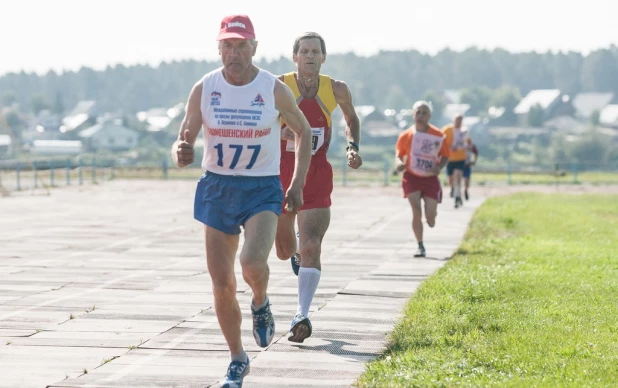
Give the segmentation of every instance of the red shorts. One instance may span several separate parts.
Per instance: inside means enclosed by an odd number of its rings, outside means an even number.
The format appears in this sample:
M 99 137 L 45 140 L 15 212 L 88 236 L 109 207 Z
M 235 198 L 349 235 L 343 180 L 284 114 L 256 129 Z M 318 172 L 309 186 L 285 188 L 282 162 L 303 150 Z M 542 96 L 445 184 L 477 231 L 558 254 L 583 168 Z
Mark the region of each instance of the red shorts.
M 331 206 L 331 194 L 333 190 L 333 174 L 332 167 L 326 158 L 312 158 L 307 174 L 305 184 L 303 191 L 303 205 L 300 210 L 306 210 L 316 208 L 327 208 Z M 282 158 L 280 168 L 280 179 L 285 194 L 290 186 L 293 175 L 295 162 L 293 158 Z M 284 200 L 283 209 L 286 204 Z
M 435 199 L 439 203 L 441 203 L 442 195 L 441 185 L 437 176 L 423 177 L 415 176 L 407 171 L 403 174 L 402 185 L 405 198 L 411 193 L 420 191 L 422 197 L 427 197 Z

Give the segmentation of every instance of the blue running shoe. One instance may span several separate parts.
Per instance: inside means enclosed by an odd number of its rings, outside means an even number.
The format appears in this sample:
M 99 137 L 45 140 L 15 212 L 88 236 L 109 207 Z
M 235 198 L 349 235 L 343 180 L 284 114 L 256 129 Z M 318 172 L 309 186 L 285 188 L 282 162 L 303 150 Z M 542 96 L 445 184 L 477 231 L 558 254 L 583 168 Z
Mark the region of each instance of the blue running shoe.
M 246 362 L 236 361 L 232 361 L 229 366 L 226 375 L 220 384 L 220 388 L 241 388 L 242 386 L 244 377 L 250 372 L 250 362 L 248 356 Z
M 293 255 L 290 260 L 294 274 L 297 276 L 298 276 L 299 270 L 300 269 L 301 257 L 299 253 Z
M 312 326 L 310 320 L 306 317 L 299 313 L 294 318 L 291 324 L 290 332 L 293 334 L 287 338 L 289 341 L 294 342 L 303 343 L 305 339 L 311 336 L 312 332 Z
M 251 305 L 251 309 L 253 320 L 253 335 L 258 346 L 263 347 L 267 347 L 271 343 L 275 333 L 275 324 L 273 316 L 270 309 L 270 304 L 268 301 L 266 305 L 257 311 Z
M 296 232 L 297 253 L 291 257 L 291 263 L 294 274 L 297 276 L 300 268 L 301 262 L 301 258 L 300 253 L 298 253 L 300 250 L 300 244 L 299 237 L 300 239 L 299 231 Z

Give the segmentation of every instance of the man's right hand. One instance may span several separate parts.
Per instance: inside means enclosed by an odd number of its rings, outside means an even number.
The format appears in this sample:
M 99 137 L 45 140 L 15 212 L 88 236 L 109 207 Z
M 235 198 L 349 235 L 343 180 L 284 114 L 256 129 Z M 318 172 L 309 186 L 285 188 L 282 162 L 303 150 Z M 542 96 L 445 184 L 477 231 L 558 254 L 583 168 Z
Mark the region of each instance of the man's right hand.
M 176 157 L 175 160 L 178 167 L 184 167 L 193 163 L 194 162 L 195 154 L 194 148 L 190 137 L 191 135 L 189 130 L 185 129 L 183 134 L 184 140 L 177 140 L 174 144 L 173 151 Z
M 292 183 L 285 194 L 285 212 L 295 214 L 300 210 L 303 205 L 303 185 L 296 185 Z
M 405 170 L 405 164 L 402 162 L 401 162 L 397 164 L 396 169 L 397 172 L 401 172 Z
M 289 140 L 294 141 L 295 139 L 295 134 L 286 126 L 283 127 L 281 131 L 281 139 L 284 140 Z

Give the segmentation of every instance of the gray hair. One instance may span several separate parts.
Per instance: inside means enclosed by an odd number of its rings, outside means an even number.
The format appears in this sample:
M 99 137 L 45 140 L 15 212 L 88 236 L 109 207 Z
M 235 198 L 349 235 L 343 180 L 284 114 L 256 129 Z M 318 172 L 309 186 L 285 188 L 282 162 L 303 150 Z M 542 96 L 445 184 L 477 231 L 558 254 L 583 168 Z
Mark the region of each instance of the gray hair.
M 412 108 L 414 110 L 412 111 L 417 111 L 420 107 L 424 106 L 428 108 L 428 109 L 431 114 L 433 110 L 432 103 L 429 101 L 420 100 L 416 102 L 415 102 Z
M 257 41 L 254 39 L 250 39 L 248 40 L 252 46 L 253 47 L 255 48 L 256 46 Z M 220 51 L 222 44 L 223 40 L 219 40 L 218 43 L 218 47 Z

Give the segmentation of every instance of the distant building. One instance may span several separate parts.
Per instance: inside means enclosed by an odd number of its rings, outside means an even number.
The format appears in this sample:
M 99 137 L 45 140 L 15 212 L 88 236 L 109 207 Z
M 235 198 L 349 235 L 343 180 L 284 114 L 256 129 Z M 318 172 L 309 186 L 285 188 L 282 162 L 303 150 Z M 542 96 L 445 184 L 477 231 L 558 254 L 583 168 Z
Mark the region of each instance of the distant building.
M 459 104 L 460 102 L 460 95 L 461 95 L 460 91 L 452 89 L 448 89 L 443 92 L 443 95 L 445 99 L 448 104 Z
M 139 121 L 147 124 L 147 130 L 155 132 L 160 131 L 168 127 L 173 120 L 184 113 L 184 103 L 180 103 L 170 108 L 153 108 L 146 111 L 137 112 L 136 116 Z
M 124 127 L 118 121 L 108 122 L 100 123 L 79 132 L 79 137 L 83 138 L 88 149 L 94 151 L 101 149 L 105 149 L 113 151 L 117 151 L 128 150 L 137 146 L 139 138 L 139 133 L 135 130 Z
M 588 92 L 590 93 L 578 93 L 573 99 L 572 103 L 575 110 L 576 117 L 587 120 L 596 112 L 600 112 L 614 99 L 614 94 L 610 92 L 604 93 Z
M 46 131 L 51 131 L 55 132 L 59 131 L 62 125 L 61 117 L 54 113 L 49 110 L 45 109 L 40 111 L 34 120 L 33 126 L 36 130 L 38 128 L 39 132 Z
M 44 155 L 75 155 L 80 154 L 83 150 L 83 145 L 81 141 L 77 140 L 34 140 L 29 150 L 31 154 Z
M 559 89 L 537 89 L 529 92 L 519 103 L 514 109 L 514 113 L 516 114 L 518 123 L 520 127 L 524 127 L 528 126 L 530 111 L 534 108 L 539 106 L 542 110 L 542 121 L 564 115 L 574 115 L 574 109 L 568 95 L 563 95 Z
M 99 113 L 96 105 L 96 101 L 92 100 L 85 100 L 79 102 L 67 116 L 62 120 L 62 124 L 65 128 L 66 131 L 80 130 L 94 124 Z
M 9 158 L 13 156 L 12 141 L 11 136 L 7 134 L 0 134 L 0 158 L 4 157 L 5 158 Z
M 601 111 L 599 120 L 601 124 L 609 127 L 618 128 L 618 104 L 611 104 L 604 107 Z

